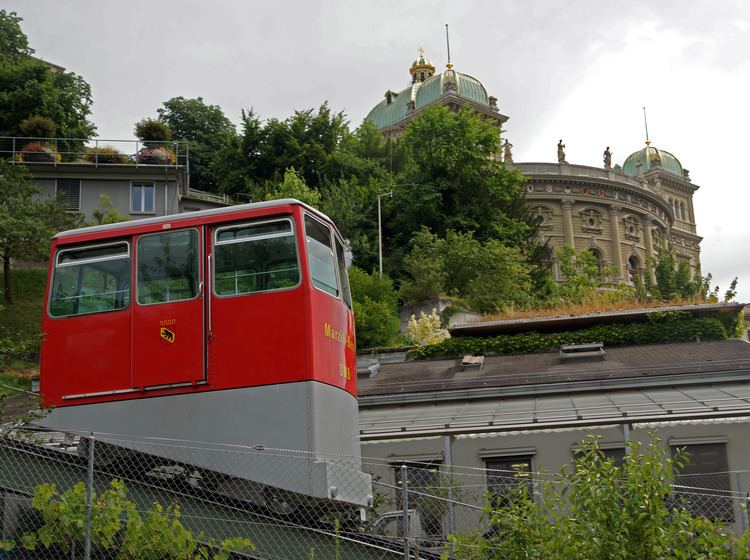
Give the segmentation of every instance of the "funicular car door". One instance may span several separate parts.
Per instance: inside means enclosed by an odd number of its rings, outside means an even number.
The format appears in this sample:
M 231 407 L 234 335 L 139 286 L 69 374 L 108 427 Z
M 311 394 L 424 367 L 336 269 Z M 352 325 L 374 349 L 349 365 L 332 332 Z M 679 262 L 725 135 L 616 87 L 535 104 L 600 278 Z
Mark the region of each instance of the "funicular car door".
M 212 226 L 207 233 L 210 302 L 207 309 L 208 349 L 208 378 L 210 382 L 225 386 L 244 387 L 300 380 L 306 373 L 305 301 L 301 283 L 300 258 L 295 220 L 292 214 L 243 220 Z
M 134 273 L 135 285 L 135 304 L 133 308 L 132 335 L 132 377 L 134 386 L 147 389 L 167 385 L 204 380 L 205 364 L 204 312 L 202 260 L 203 228 L 169 230 L 137 236 L 134 241 L 135 255 Z

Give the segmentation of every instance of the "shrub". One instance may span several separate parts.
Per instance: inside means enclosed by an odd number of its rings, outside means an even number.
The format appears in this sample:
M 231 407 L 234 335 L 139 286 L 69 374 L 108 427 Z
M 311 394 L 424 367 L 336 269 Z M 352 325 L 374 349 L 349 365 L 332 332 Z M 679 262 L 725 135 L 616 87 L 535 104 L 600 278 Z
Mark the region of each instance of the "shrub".
M 26 162 L 59 162 L 61 158 L 57 151 L 49 145 L 37 142 L 32 142 L 25 145 L 20 152 L 20 160 Z
M 407 335 L 411 342 L 419 346 L 438 343 L 451 337 L 447 330 L 442 328 L 440 318 L 437 314 L 437 310 L 433 308 L 431 314 L 427 315 L 421 310 L 419 320 L 412 314 L 407 326 Z
M 256 549 L 250 540 L 243 538 L 226 539 L 219 544 L 201 534 L 194 534 L 182 524 L 179 505 L 163 506 L 157 502 L 144 512 L 128 499 L 124 482 L 114 479 L 107 490 L 93 497 L 93 509 L 91 517 L 91 542 L 95 553 L 92 557 L 188 560 L 200 558 L 206 560 L 228 560 L 234 552 L 251 552 Z M 71 549 L 83 547 L 86 523 L 86 491 L 84 483 L 80 482 L 63 493 L 59 493 L 55 484 L 42 484 L 36 487 L 31 506 L 41 514 L 43 525 L 35 532 L 27 533 L 20 538 L 21 548 L 38 554 L 42 550 L 49 550 L 57 556 L 70 556 Z M 6 550 L 11 550 L 16 544 L 5 542 Z
M 57 130 L 57 124 L 50 118 L 38 115 L 34 115 L 22 120 L 19 124 L 19 129 L 23 135 L 36 138 L 49 138 L 54 137 Z
M 128 157 L 115 148 L 110 146 L 86 148 L 85 149 L 84 159 L 90 163 L 109 164 L 121 164 L 128 163 Z
M 167 124 L 157 119 L 144 119 L 136 123 L 134 132 L 135 132 L 136 137 L 143 141 L 150 142 L 159 142 L 171 140 L 172 135 L 171 130 Z
M 647 321 L 642 323 L 608 324 L 572 331 L 546 334 L 535 332 L 489 337 L 455 337 L 436 344 L 421 347 L 411 351 L 410 356 L 417 359 L 446 356 L 451 357 L 469 354 L 479 355 L 492 354 L 517 354 L 541 352 L 552 350 L 564 345 L 601 342 L 606 346 L 639 345 L 643 344 L 694 341 L 697 337 L 703 340 L 722 340 L 728 338 L 729 332 L 718 318 L 695 318 L 687 312 L 657 312 L 647 315 Z

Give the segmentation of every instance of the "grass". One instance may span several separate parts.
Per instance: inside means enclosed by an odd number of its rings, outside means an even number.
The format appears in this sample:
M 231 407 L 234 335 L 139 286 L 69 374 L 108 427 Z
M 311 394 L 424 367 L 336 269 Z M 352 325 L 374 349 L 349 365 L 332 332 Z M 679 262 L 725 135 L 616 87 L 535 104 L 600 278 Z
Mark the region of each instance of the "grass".
M 633 310 L 692 305 L 705 302 L 694 299 L 676 299 L 666 302 L 656 300 L 645 303 L 632 299 L 615 299 L 604 297 L 595 297 L 578 304 L 564 303 L 559 305 L 540 308 L 516 310 L 512 309 L 508 311 L 487 316 L 483 316 L 475 321 L 497 321 L 517 319 L 570 316 Z
M 44 297 L 46 278 L 46 269 L 20 269 L 12 271 L 13 303 L 6 306 L 0 291 L 0 337 L 7 337 L 14 341 L 37 340 L 41 331 L 41 322 L 44 305 Z M 13 377 L 20 377 L 26 383 L 29 373 L 36 365 L 31 356 L 27 357 L 21 357 L 15 356 L 11 358 L 0 356 L 0 372 L 7 373 Z M 7 383 L 0 378 L 0 383 L 13 385 L 16 381 L 10 378 Z M 0 287 L 4 281 L 3 275 L 0 273 Z M 33 351 L 38 351 L 38 344 L 33 344 Z

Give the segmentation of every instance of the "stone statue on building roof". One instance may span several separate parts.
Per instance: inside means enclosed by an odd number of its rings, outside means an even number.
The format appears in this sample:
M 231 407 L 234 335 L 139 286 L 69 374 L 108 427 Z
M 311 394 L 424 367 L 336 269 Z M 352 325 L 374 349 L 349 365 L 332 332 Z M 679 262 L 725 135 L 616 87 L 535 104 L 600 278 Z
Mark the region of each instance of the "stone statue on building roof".
M 503 161 L 506 163 L 513 163 L 513 159 L 511 150 L 513 146 L 506 138 L 503 147 Z
M 608 170 L 612 169 L 612 154 L 609 147 L 606 147 L 605 151 L 603 152 L 603 156 L 604 168 Z
M 568 163 L 565 158 L 565 147 L 567 147 L 563 143 L 562 139 L 560 139 L 557 145 L 557 151 L 558 163 Z

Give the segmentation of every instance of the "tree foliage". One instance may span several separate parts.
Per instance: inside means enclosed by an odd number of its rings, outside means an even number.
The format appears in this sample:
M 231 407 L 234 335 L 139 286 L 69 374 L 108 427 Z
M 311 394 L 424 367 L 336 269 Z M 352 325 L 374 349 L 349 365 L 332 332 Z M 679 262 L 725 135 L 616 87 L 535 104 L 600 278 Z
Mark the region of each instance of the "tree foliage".
M 412 238 L 410 251 L 404 258 L 403 266 L 405 274 L 401 288 L 404 300 L 417 303 L 445 295 L 464 300 L 470 308 L 487 314 L 514 305 L 526 305 L 530 298 L 530 268 L 522 252 L 518 248 L 507 246 L 498 240 L 492 239 L 482 242 L 475 238 L 473 232 L 460 233 L 449 229 L 443 239 L 423 226 Z
M 88 119 L 92 102 L 90 87 L 82 78 L 73 73 L 62 71 L 32 56 L 33 50 L 28 46 L 28 42 L 20 27 L 21 19 L 14 12 L 0 11 L 0 136 L 23 136 L 20 126 L 21 121 L 33 116 L 46 117 L 55 123 L 58 137 L 75 138 L 88 138 L 95 132 L 95 126 Z
M 404 170 L 397 176 L 389 228 L 392 242 L 404 246 L 423 225 L 442 238 L 450 230 L 461 233 L 472 232 L 481 241 L 492 239 L 526 248 L 534 239 L 537 227 L 527 211 L 521 187 L 524 179 L 518 172 L 508 170 L 495 157 L 499 150 L 499 135 L 497 129 L 468 108 L 453 113 L 446 107 L 440 106 L 424 110 L 406 127 L 402 141 L 407 155 Z
M 0 160 L 0 254 L 3 260 L 4 284 L 4 299 L 6 304 L 12 303 L 11 264 L 12 259 L 37 260 L 47 260 L 51 235 L 58 230 L 70 226 L 75 219 L 66 214 L 64 207 L 55 200 L 41 198 L 41 190 L 33 184 L 30 175 L 24 166 L 12 164 L 4 160 Z
M 31 56 L 35 51 L 30 47 L 26 36 L 23 32 L 20 25 L 21 19 L 16 12 L 9 12 L 0 8 L 0 55 L 4 58 L 18 58 Z
M 178 96 L 165 101 L 157 111 L 160 120 L 167 124 L 176 140 L 184 140 L 188 142 L 190 162 L 191 185 L 215 193 L 218 189 L 218 182 L 212 166 L 214 159 L 236 131 L 234 126 L 218 105 L 206 104 L 201 96 L 192 99 Z
M 356 267 L 350 267 L 349 272 L 356 326 L 357 346 L 361 349 L 386 346 L 395 342 L 399 331 L 398 296 L 391 279 L 385 275 L 381 277 L 376 273 L 368 273 Z
M 228 560 L 233 553 L 252 552 L 256 548 L 247 538 L 235 538 L 216 543 L 201 534 L 194 534 L 182 524 L 180 507 L 176 505 L 163 506 L 156 502 L 144 512 L 128 499 L 125 484 L 120 480 L 112 480 L 109 488 L 92 498 L 91 533 L 91 542 L 97 557 L 108 557 L 126 560 L 162 560 L 166 558 L 177 560 L 191 560 L 199 558 L 206 560 Z M 38 552 L 45 550 L 69 555 L 74 546 L 82 549 L 85 537 L 86 517 L 86 487 L 80 482 L 61 493 L 54 484 L 41 484 L 35 488 L 31 506 L 42 515 L 43 525 L 37 530 L 23 535 L 20 540 L 21 547 L 27 551 Z M 6 549 L 11 549 L 16 545 L 6 543 Z
M 313 207 L 318 208 L 320 201 L 320 193 L 309 188 L 305 182 L 297 174 L 293 167 L 285 171 L 283 180 L 274 191 L 270 193 L 266 196 L 266 200 L 274 200 L 290 198 L 299 200 Z
M 530 486 L 519 482 L 499 504 L 490 495 L 484 512 L 492 528 L 487 533 L 452 538 L 455 556 L 472 560 L 560 560 L 574 558 L 613 560 L 712 559 L 747 558 L 750 551 L 746 537 L 736 538 L 722 527 L 721 523 L 694 516 L 675 493 L 671 485 L 689 457 L 679 451 L 673 458 L 655 435 L 645 445 L 632 442 L 621 465 L 606 457 L 600 446 L 598 437 L 591 435 L 584 440 L 573 464 L 559 473 L 534 482 L 532 495 Z

